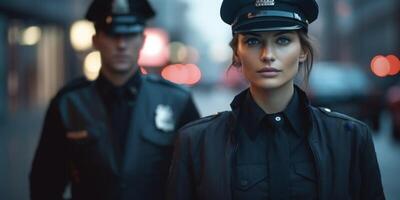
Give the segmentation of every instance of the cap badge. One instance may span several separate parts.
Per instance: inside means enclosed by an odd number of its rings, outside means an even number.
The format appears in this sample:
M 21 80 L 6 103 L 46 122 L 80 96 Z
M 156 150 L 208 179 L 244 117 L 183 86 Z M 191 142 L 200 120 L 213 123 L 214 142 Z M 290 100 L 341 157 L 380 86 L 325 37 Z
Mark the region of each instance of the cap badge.
M 256 0 L 255 5 L 257 7 L 270 6 L 274 6 L 275 4 L 275 0 Z
M 155 112 L 155 124 L 157 128 L 157 129 L 161 130 L 165 132 L 173 131 L 175 129 L 175 125 L 173 117 L 173 112 L 170 106 L 166 105 L 159 104 L 156 109 Z
M 112 13 L 115 14 L 126 14 L 130 12 L 129 4 L 128 4 L 127 0 L 114 0 L 113 2 L 112 9 Z

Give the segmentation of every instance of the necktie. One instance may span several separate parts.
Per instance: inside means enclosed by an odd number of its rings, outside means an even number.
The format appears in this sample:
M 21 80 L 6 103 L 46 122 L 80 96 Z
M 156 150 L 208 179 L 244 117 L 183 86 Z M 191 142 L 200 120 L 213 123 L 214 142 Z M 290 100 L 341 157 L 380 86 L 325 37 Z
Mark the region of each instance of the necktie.
M 270 182 L 270 196 L 272 200 L 288 200 L 290 196 L 289 192 L 290 176 L 289 151 L 288 139 L 286 134 L 283 128 L 284 123 L 283 121 L 283 117 L 279 116 L 269 117 L 267 124 L 268 126 L 269 133 L 267 134 L 269 139 L 268 146 L 268 162 Z

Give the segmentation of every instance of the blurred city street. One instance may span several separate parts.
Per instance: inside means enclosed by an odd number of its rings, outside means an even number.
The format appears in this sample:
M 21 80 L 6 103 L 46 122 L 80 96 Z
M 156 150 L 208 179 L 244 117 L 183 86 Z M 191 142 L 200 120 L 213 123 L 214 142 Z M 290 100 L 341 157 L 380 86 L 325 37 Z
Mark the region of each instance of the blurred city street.
M 21 113 L 13 117 L 4 124 L 0 124 L 0 158 L 0 175 L 1 179 L 0 188 L 0 199 L 15 200 L 23 200 L 28 199 L 28 176 L 31 162 L 39 137 L 40 130 L 44 114 L 43 109 L 28 113 Z M 388 200 L 396 200 L 400 199 L 399 171 L 400 167 L 400 141 L 393 140 L 389 131 L 391 127 L 387 114 L 383 113 L 381 120 L 382 125 L 379 131 L 374 134 L 374 138 L 376 150 L 380 166 L 385 193 Z M 234 91 L 223 88 L 217 87 L 210 90 L 200 89 L 194 89 L 193 94 L 195 101 L 199 108 L 202 116 L 210 115 L 217 111 L 221 111 L 229 109 L 229 104 L 234 96 L 239 91 Z
M 29 200 L 29 174 L 33 157 L 38 143 L 46 109 L 52 97 L 68 82 L 79 77 L 84 77 L 88 80 L 96 80 L 103 66 L 99 49 L 94 47 L 92 38 L 96 32 L 93 22 L 83 19 L 92 0 L 0 0 L 0 181 L 0 200 Z M 400 200 L 400 24 L 400 0 L 316 0 L 319 7 L 319 19 L 312 23 L 307 30 L 312 44 L 315 48 L 312 71 L 309 79 L 304 79 L 304 73 L 299 72 L 295 80 L 296 84 L 302 85 L 307 82 L 309 87 L 304 87 L 313 105 L 329 108 L 334 111 L 339 111 L 365 122 L 372 128 L 385 193 L 388 200 Z M 230 45 L 232 38 L 232 27 L 222 21 L 220 15 L 221 0 L 149 0 L 157 15 L 149 21 L 143 32 L 145 36 L 137 64 L 143 74 L 154 74 L 179 85 L 190 86 L 195 102 L 199 109 L 201 116 L 211 115 L 221 111 L 230 110 L 230 104 L 235 95 L 248 84 L 242 74 L 243 66 L 239 68 L 232 67 L 232 49 Z M 301 64 L 300 69 L 305 67 Z

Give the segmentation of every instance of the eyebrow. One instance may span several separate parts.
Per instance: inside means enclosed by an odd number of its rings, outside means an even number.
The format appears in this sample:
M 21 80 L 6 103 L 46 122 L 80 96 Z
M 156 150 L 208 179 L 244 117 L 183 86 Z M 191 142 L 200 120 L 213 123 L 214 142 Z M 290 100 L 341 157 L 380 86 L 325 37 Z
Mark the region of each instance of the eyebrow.
M 281 31 L 279 32 L 274 34 L 274 36 L 275 36 L 286 34 L 290 34 L 294 32 L 291 31 Z
M 275 37 L 281 35 L 286 34 L 290 34 L 293 32 L 291 31 L 280 31 L 274 34 Z M 257 33 L 253 33 L 251 32 L 249 33 L 245 33 L 242 35 L 247 36 L 252 36 L 261 37 L 261 35 Z

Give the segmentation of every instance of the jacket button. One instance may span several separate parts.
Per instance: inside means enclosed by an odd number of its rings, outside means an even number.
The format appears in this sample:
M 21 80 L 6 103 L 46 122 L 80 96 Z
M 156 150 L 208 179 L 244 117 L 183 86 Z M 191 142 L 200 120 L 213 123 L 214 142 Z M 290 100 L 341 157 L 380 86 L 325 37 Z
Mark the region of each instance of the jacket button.
M 240 183 L 241 186 L 247 186 L 248 185 L 248 181 L 246 180 L 241 180 Z

